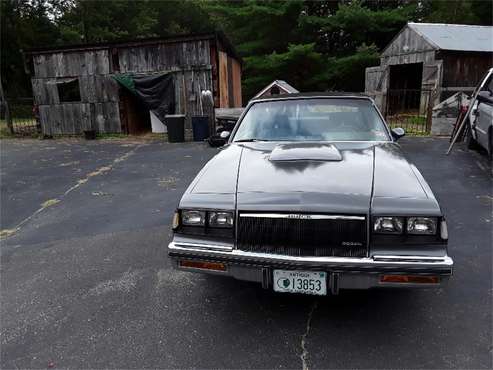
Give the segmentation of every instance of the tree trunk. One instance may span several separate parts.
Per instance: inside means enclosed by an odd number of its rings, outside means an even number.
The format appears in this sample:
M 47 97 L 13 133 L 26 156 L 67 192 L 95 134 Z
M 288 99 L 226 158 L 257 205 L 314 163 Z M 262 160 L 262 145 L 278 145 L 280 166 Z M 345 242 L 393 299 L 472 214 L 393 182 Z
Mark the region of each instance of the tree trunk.
M 3 86 L 0 77 L 0 102 L 2 102 L 5 108 L 5 117 L 7 125 L 8 130 L 12 135 L 14 133 L 11 115 L 10 114 L 9 106 L 6 98 L 4 94 Z

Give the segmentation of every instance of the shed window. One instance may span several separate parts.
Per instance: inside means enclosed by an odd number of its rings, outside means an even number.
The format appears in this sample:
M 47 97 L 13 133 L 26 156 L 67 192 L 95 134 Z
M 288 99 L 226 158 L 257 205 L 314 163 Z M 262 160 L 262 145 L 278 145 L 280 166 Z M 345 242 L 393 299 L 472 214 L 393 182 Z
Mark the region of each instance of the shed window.
M 67 102 L 80 102 L 81 100 L 79 83 L 79 79 L 73 79 L 69 81 L 57 82 L 57 86 L 60 103 Z
M 119 53 L 117 48 L 113 48 L 111 51 L 111 63 L 113 72 L 119 72 L 120 70 L 119 57 Z

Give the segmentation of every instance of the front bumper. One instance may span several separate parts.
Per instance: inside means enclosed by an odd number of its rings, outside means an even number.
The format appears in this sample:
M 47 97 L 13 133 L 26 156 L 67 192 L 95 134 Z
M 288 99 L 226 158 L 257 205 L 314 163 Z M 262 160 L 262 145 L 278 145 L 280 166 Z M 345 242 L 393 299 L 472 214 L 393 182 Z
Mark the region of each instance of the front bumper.
M 327 271 L 330 277 L 329 285 L 334 295 L 340 289 L 366 289 L 374 287 L 425 287 L 438 286 L 446 282 L 452 273 L 453 265 L 453 260 L 447 256 L 436 257 L 422 256 L 415 256 L 375 255 L 371 257 L 357 258 L 335 257 L 298 257 L 240 251 L 229 246 L 195 243 L 184 243 L 171 242 L 168 246 L 168 253 L 176 268 L 182 270 L 218 274 L 233 277 L 237 279 L 262 283 L 264 288 L 270 288 L 272 284 L 272 269 Z M 437 276 L 439 283 L 392 282 L 382 282 L 381 277 L 385 275 Z M 222 263 L 226 267 L 224 271 L 220 271 L 198 268 L 181 266 L 180 261 L 196 261 Z

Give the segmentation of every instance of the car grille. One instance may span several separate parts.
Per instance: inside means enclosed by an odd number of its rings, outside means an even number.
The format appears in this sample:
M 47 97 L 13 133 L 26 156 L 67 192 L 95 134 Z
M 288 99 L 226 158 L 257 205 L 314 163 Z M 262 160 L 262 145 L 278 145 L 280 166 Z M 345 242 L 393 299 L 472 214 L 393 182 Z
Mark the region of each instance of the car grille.
M 238 235 L 237 246 L 239 250 L 251 252 L 276 254 L 294 256 L 328 256 L 351 257 L 365 257 L 367 253 L 367 226 L 365 216 L 358 216 L 291 214 L 240 213 L 238 223 Z

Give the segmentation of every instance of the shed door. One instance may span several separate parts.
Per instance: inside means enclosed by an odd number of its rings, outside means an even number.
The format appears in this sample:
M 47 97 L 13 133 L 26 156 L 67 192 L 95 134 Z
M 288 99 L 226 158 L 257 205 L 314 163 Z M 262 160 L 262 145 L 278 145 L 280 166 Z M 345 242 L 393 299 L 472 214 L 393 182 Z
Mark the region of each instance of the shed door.
M 423 64 L 422 85 L 422 94 L 427 94 L 432 96 L 432 106 L 438 105 L 441 100 L 441 90 L 443 70 L 443 64 L 442 60 L 436 60 L 435 62 L 428 64 Z M 425 99 L 422 96 L 422 103 Z
M 383 74 L 385 67 L 379 66 L 375 67 L 372 67 L 366 68 L 365 88 L 365 92 L 370 94 L 377 91 L 382 91 L 382 87 L 381 85 Z
M 422 80 L 422 90 L 434 90 L 438 89 L 441 85 L 442 77 L 442 66 L 443 64 L 441 60 L 439 60 L 429 64 L 425 64 L 423 67 Z
M 370 96 L 374 99 L 375 103 L 381 111 L 384 111 L 384 101 L 383 97 L 387 90 L 387 80 L 388 70 L 387 66 L 378 66 L 374 67 L 366 68 L 365 87 L 365 93 Z

